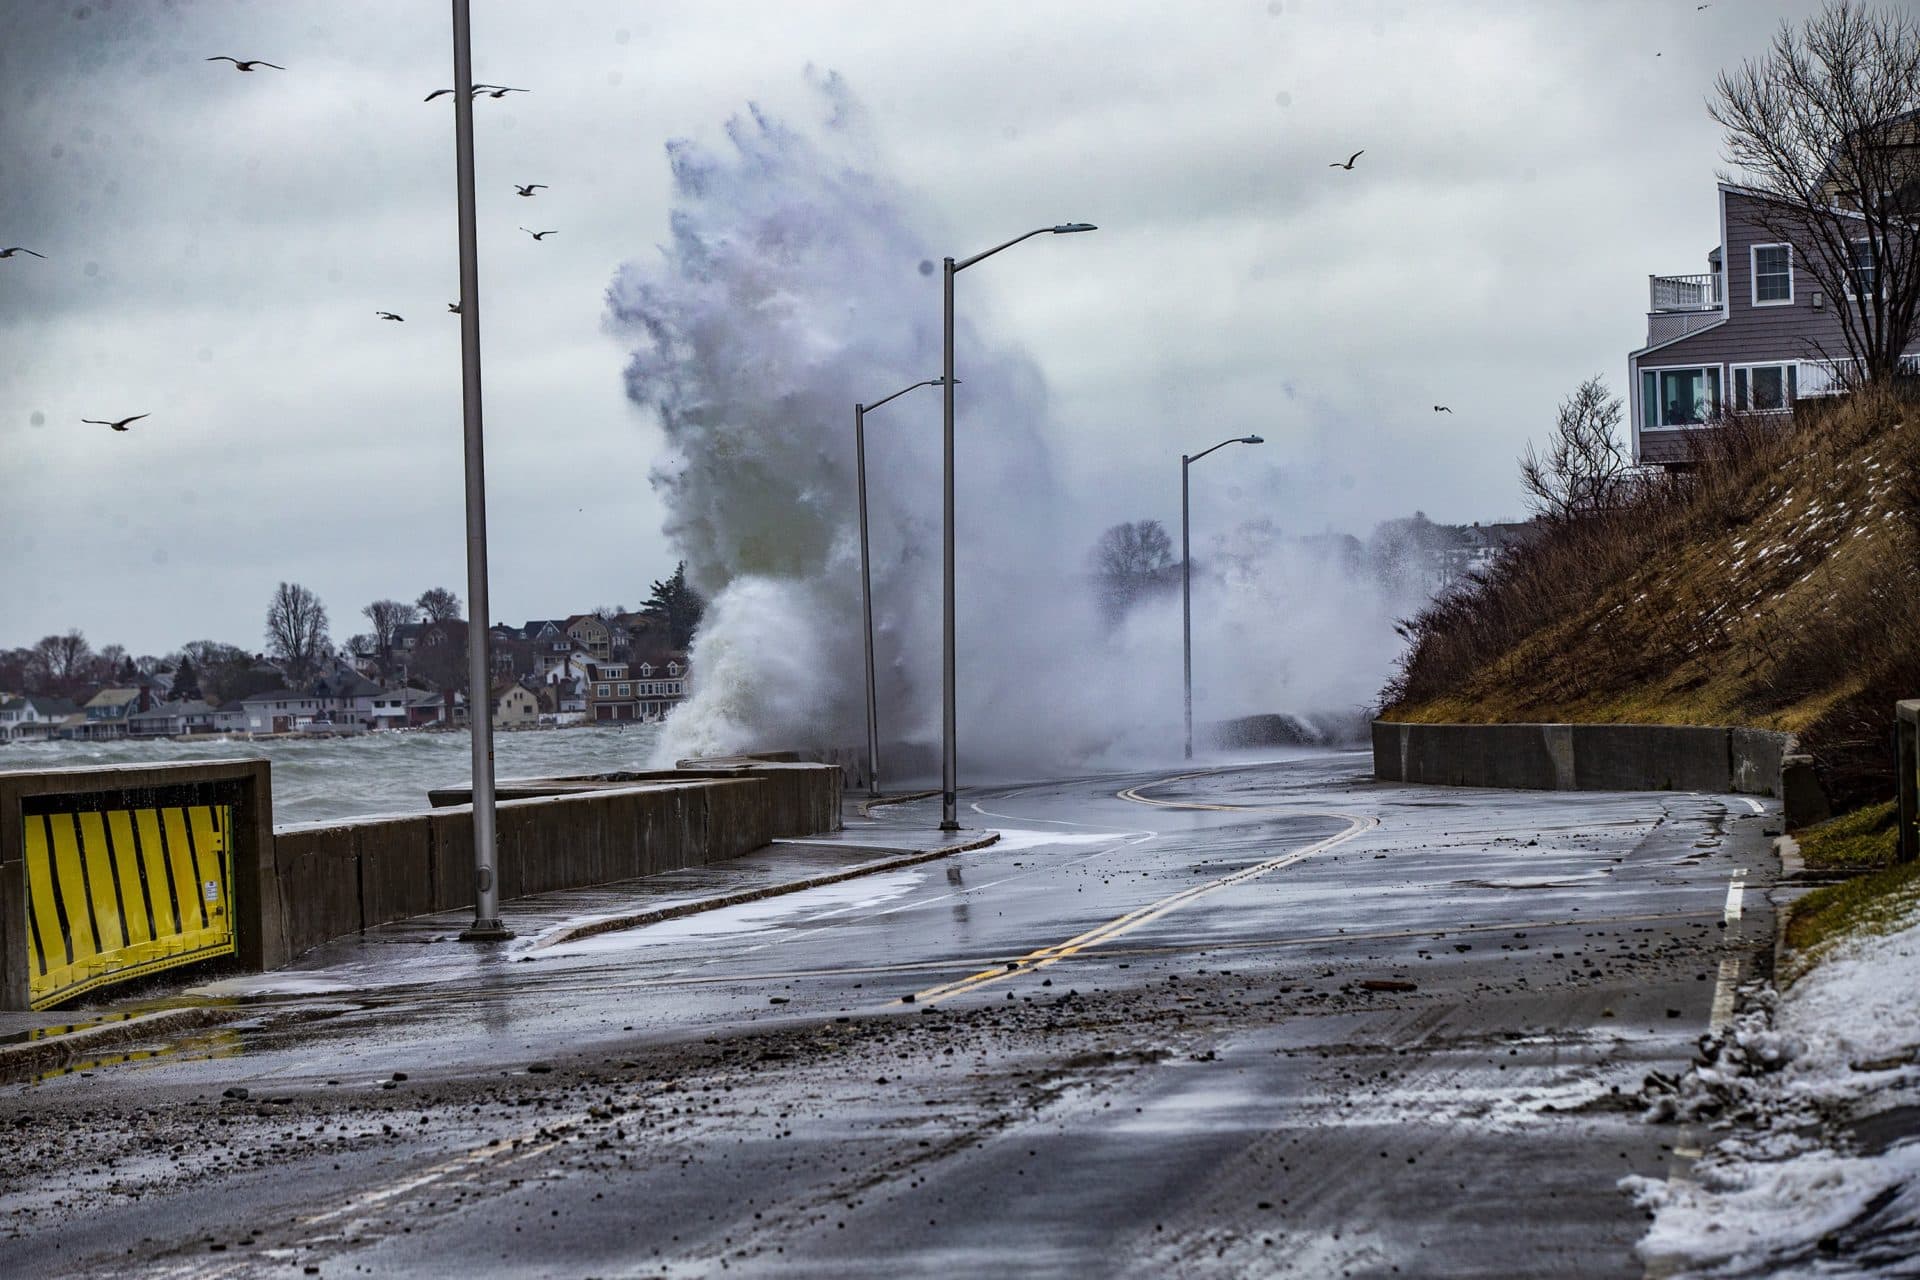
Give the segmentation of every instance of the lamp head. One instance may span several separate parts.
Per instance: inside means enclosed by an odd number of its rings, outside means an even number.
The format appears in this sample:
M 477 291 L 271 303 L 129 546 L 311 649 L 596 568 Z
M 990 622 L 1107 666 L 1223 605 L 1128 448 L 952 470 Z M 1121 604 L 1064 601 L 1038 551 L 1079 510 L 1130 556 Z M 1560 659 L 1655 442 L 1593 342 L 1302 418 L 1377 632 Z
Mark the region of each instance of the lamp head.
M 1265 443 L 1263 438 L 1258 435 L 1248 435 L 1248 436 L 1240 438 L 1240 442 L 1252 445 L 1256 445 Z
M 1053 234 L 1063 234 L 1094 231 L 1098 228 L 1094 224 L 1082 223 L 1068 223 L 1054 226 L 1051 230 Z

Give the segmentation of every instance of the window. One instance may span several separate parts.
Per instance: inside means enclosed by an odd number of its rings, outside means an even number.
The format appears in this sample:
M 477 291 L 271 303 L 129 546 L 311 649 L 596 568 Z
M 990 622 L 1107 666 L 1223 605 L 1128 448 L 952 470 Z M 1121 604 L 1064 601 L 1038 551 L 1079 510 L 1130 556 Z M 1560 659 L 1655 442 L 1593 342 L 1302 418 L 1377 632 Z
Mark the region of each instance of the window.
M 624 698 L 631 696 L 631 686 L 625 683 L 618 685 L 617 692 L 618 696 Z
M 600 683 L 597 687 L 596 696 L 600 698 L 605 698 L 609 696 L 610 685 Z
M 1851 245 L 1852 253 L 1849 269 L 1848 293 L 1850 298 L 1858 298 L 1872 295 L 1878 287 L 1878 271 L 1871 240 L 1854 240 Z
M 1642 370 L 1642 428 L 1692 426 L 1701 425 L 1718 415 L 1721 408 L 1721 372 L 1718 366 L 1695 368 Z
M 1762 412 L 1783 411 L 1791 408 L 1797 393 L 1797 363 L 1735 367 L 1733 371 L 1733 405 L 1737 410 Z
M 1790 244 L 1754 245 L 1751 250 L 1753 306 L 1790 305 L 1793 299 L 1792 252 Z

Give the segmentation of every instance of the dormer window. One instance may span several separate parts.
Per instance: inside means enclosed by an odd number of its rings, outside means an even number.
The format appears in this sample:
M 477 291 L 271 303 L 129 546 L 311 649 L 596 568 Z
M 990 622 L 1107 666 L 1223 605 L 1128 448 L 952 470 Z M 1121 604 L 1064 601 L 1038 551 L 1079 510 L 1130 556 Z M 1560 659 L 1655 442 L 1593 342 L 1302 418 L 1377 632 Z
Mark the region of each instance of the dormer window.
M 1787 244 L 1753 245 L 1751 252 L 1752 272 L 1752 303 L 1755 307 L 1792 305 L 1793 299 L 1792 246 Z
M 676 662 L 669 662 L 667 669 L 669 675 L 674 676 L 680 675 L 682 670 L 681 666 Z
M 639 666 L 639 674 L 644 677 L 650 677 L 652 673 L 653 669 L 650 663 L 643 663 Z

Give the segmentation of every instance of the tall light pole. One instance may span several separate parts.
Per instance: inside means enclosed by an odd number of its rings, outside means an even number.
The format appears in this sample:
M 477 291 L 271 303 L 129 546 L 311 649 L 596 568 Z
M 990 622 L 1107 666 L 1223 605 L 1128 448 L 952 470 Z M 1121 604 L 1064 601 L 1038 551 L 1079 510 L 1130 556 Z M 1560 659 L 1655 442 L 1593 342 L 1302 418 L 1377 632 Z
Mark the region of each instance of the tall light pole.
M 475 875 L 475 920 L 460 936 L 464 941 L 496 941 L 513 937 L 499 917 L 496 853 L 494 765 L 491 719 L 487 548 L 482 415 L 480 344 L 469 1 L 452 0 L 461 327 L 462 346 L 469 624 L 468 677 L 472 772 L 471 801 Z
M 1041 234 L 1067 234 L 1097 230 L 1093 224 L 1071 223 L 1035 229 L 959 262 L 950 257 L 944 258 L 943 285 L 943 654 L 942 831 L 957 831 L 957 768 L 955 606 L 955 569 L 954 360 L 954 284 L 957 273 L 1015 244 Z
M 1194 455 L 1183 455 L 1181 475 L 1182 527 L 1183 677 L 1184 705 L 1184 757 L 1190 760 L 1193 756 L 1192 647 L 1191 640 L 1191 607 L 1189 469 L 1192 463 L 1218 449 L 1234 443 L 1257 445 L 1265 442 L 1258 434 L 1224 440 Z
M 920 387 L 942 385 L 944 380 L 936 378 L 917 382 L 870 405 L 855 403 L 856 470 L 859 529 L 862 603 L 864 619 L 866 714 L 869 751 L 868 766 L 868 798 L 878 798 L 878 738 L 873 614 L 871 596 L 867 496 L 864 447 L 864 417 L 867 412 Z

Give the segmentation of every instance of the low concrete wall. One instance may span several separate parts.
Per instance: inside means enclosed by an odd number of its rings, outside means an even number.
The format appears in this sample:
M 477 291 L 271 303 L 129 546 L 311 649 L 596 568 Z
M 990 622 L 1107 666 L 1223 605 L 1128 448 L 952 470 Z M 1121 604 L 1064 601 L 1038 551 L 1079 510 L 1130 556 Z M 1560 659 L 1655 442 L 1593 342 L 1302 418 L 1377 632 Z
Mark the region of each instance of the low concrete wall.
M 1782 799 L 1788 827 L 1798 827 L 1825 817 L 1826 805 L 1807 757 L 1797 754 L 1792 734 L 1745 728 L 1685 726 L 1577 724 L 1429 724 L 1376 721 L 1371 725 L 1375 774 L 1381 780 L 1440 785 L 1552 790 L 1675 790 L 1773 795 Z
M 774 839 L 769 790 L 756 779 L 728 779 L 596 787 L 584 792 L 503 800 L 496 805 L 497 865 L 502 899 L 599 884 L 731 858 Z M 471 806 L 462 804 L 422 814 L 284 827 L 275 832 L 275 861 L 287 948 L 283 960 L 330 939 L 408 917 L 469 906 L 475 900 Z

